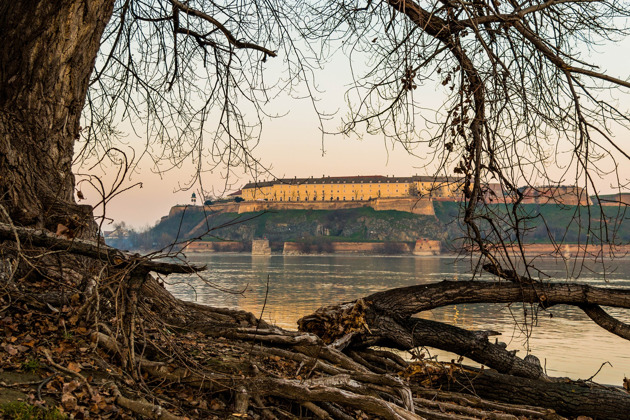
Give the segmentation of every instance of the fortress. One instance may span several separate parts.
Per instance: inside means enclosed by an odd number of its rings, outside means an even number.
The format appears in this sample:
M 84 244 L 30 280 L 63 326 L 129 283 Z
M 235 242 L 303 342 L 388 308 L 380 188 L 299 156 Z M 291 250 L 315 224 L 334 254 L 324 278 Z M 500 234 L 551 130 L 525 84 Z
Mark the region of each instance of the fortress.
M 335 211 L 367 207 L 377 211 L 395 211 L 415 214 L 426 218 L 410 218 L 419 222 L 412 228 L 400 231 L 399 219 L 385 221 L 369 212 L 349 212 L 358 228 L 342 234 L 350 219 L 344 220 L 342 226 L 330 226 L 332 220 L 311 214 L 314 219 L 307 222 L 307 215 L 301 215 L 301 220 L 290 218 L 265 222 L 251 231 L 241 232 L 229 241 L 195 241 L 187 245 L 187 252 L 245 252 L 251 242 L 251 253 L 255 255 L 267 255 L 274 251 L 287 255 L 307 253 L 343 253 L 437 255 L 442 254 L 440 228 L 432 225 L 440 222 L 436 218 L 436 209 L 453 208 L 435 203 L 440 201 L 453 202 L 463 201 L 463 178 L 417 176 L 405 177 L 373 176 L 355 176 L 353 177 L 289 178 L 249 183 L 226 199 L 216 202 L 204 202 L 204 206 L 173 206 L 169 214 L 170 218 L 184 211 L 203 211 L 204 217 L 190 232 L 208 227 L 207 218 L 223 213 L 252 213 L 268 211 Z M 523 204 L 543 205 L 547 204 L 590 205 L 591 201 L 582 187 L 558 185 L 560 186 L 522 187 L 520 197 Z M 511 204 L 511 198 L 504 195 L 499 184 L 483 184 L 483 200 L 489 204 Z M 576 254 L 580 249 L 567 247 L 558 250 L 554 244 L 533 244 L 527 252 L 539 252 L 543 254 Z M 305 237 L 329 237 L 325 242 L 304 242 Z M 394 232 L 397 236 L 395 241 L 386 241 Z M 272 235 L 268 240 L 265 233 L 268 227 Z
M 391 177 L 377 175 L 371 176 L 304 178 L 287 178 L 268 181 L 247 183 L 238 194 L 244 201 L 255 202 L 335 202 L 370 201 L 382 199 L 430 199 L 440 201 L 459 201 L 463 199 L 462 187 L 464 179 L 434 176 Z M 520 189 L 523 194 L 522 204 L 542 204 L 591 205 L 591 201 L 583 187 L 560 185 L 558 186 L 524 187 Z M 499 183 L 490 183 L 485 185 L 485 202 L 507 202 Z
M 305 178 L 289 178 L 260 182 L 251 182 L 242 187 L 241 196 L 246 201 L 301 202 L 316 201 L 367 201 L 382 198 L 398 198 L 415 197 L 448 199 L 454 201 L 459 199 L 461 194 L 461 180 L 457 178 L 421 176 L 405 177 L 378 176 L 369 176 Z
M 229 195 L 231 199 L 205 205 L 210 211 L 246 213 L 268 210 L 337 210 L 361 207 L 371 207 L 377 210 L 394 210 L 423 215 L 435 215 L 433 201 L 463 201 L 463 178 L 430 176 L 393 177 L 378 175 L 368 176 L 305 178 L 287 178 L 248 183 L 240 190 Z M 587 206 L 593 204 L 582 187 L 561 185 L 559 186 L 529 187 L 520 188 L 523 195 L 522 204 L 558 204 Z M 489 203 L 507 203 L 510 199 L 503 194 L 500 184 L 490 183 L 484 185 L 484 202 Z M 171 209 L 170 216 L 188 207 L 178 204 Z

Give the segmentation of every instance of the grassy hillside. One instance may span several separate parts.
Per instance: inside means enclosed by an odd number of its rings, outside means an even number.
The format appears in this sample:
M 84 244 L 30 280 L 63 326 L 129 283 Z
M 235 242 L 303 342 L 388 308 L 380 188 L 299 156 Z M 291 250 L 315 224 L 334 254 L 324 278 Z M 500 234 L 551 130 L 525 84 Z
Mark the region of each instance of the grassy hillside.
M 525 242 L 536 243 L 562 242 L 567 243 L 584 243 L 587 239 L 591 242 L 612 242 L 617 244 L 630 242 L 630 213 L 623 207 L 610 206 L 601 208 L 597 206 L 583 207 L 554 204 L 524 204 L 519 207 L 516 214 L 521 220 L 518 226 L 523 233 Z M 458 203 L 446 202 L 434 202 L 437 219 L 444 225 L 450 239 L 462 236 L 464 232 L 459 215 L 460 207 Z M 487 207 L 483 214 L 493 221 L 506 238 L 513 238 L 514 233 L 513 222 L 508 221 L 508 215 L 514 218 L 512 205 L 496 204 Z M 480 222 L 485 234 L 491 236 L 491 230 L 488 223 Z
M 163 220 L 146 232 L 133 232 L 123 247 L 130 248 L 160 248 L 173 242 L 195 238 L 210 241 L 226 240 L 237 241 L 249 241 L 260 238 L 266 238 L 273 242 L 295 241 L 309 243 L 319 243 L 333 241 L 393 241 L 412 242 L 420 238 L 440 240 L 447 244 L 464 236 L 465 231 L 459 217 L 460 209 L 459 203 L 447 202 L 434 202 L 436 216 L 426 216 L 397 211 L 377 211 L 368 207 L 329 211 L 311 210 L 272 211 L 257 213 L 207 213 L 200 207 L 194 207 Z M 552 242 L 577 243 L 604 241 L 618 243 L 630 243 L 630 213 L 626 215 L 625 208 L 604 207 L 604 212 L 597 206 L 583 207 L 548 204 L 544 205 L 528 204 L 519 207 L 518 214 L 522 219 L 518 227 L 524 233 L 525 243 L 547 243 Z M 514 231 L 507 217 L 514 211 L 511 205 L 488 205 L 483 214 L 494 222 L 504 240 L 514 240 Z M 497 238 L 487 222 L 480 221 L 483 233 L 490 241 Z
M 410 213 L 397 211 L 376 211 L 368 207 L 330 211 L 312 210 L 268 211 L 269 212 L 240 214 L 232 213 L 204 213 L 202 208 L 194 209 L 166 218 L 146 232 L 132 234 L 130 241 L 133 248 L 153 248 L 165 246 L 177 239 L 199 238 L 210 241 L 217 240 L 252 241 L 252 239 L 265 238 L 276 242 L 293 241 L 309 242 L 332 241 L 403 241 L 412 242 L 421 237 L 442 240 L 446 239 L 442 226 L 434 216 L 415 215 Z

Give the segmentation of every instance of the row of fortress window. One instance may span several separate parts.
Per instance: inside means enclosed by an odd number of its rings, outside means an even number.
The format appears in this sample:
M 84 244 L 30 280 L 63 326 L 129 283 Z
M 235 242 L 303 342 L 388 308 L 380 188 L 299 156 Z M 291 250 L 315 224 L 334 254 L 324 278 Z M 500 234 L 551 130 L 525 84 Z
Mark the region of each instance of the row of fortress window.
M 448 201 L 459 201 L 462 197 L 463 178 L 416 176 L 408 177 L 358 176 L 356 177 L 337 177 L 278 179 L 271 181 L 251 182 L 244 186 L 238 194 L 245 201 L 358 201 L 382 198 L 427 197 Z M 527 186 L 519 188 L 522 194 L 521 203 L 560 203 L 570 205 L 588 205 L 593 204 L 584 188 L 573 185 L 538 186 Z M 499 184 L 495 183 L 484 184 L 484 201 L 489 202 L 505 202 L 513 198 L 505 196 Z
M 362 176 L 358 177 L 337 177 L 280 179 L 272 181 L 249 183 L 243 187 L 241 192 L 243 200 L 252 201 L 260 200 L 269 201 L 356 201 L 378 198 L 390 198 L 416 196 L 449 197 L 456 197 L 460 188 L 459 179 L 449 179 L 445 177 L 407 177 Z

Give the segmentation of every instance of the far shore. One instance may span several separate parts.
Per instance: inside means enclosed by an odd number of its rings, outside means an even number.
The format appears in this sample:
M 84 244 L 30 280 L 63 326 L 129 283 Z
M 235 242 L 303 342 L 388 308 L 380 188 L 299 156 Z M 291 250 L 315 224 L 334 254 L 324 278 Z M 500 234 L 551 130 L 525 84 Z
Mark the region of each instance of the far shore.
M 195 241 L 187 245 L 183 250 L 187 254 L 228 253 L 242 253 L 256 255 L 367 255 L 394 256 L 453 256 L 461 255 L 460 251 L 444 245 L 438 242 L 421 239 L 415 243 L 403 242 L 323 242 L 313 243 L 291 242 L 276 242 L 264 240 L 255 240 L 250 242 L 232 241 Z M 576 244 L 523 244 L 523 251 L 524 255 L 531 258 L 537 257 L 568 258 L 585 256 L 590 259 L 613 258 L 618 258 L 630 255 L 630 245 L 621 245 L 613 247 L 607 246 Z M 521 253 L 518 246 L 511 246 L 506 249 L 512 255 L 517 255 Z

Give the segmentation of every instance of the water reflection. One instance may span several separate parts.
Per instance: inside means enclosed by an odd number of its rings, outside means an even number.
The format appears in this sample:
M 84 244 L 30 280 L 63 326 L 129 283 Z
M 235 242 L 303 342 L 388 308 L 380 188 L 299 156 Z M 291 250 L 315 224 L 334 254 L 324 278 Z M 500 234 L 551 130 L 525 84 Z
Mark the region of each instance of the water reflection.
M 373 257 L 351 256 L 257 256 L 234 254 L 190 255 L 191 262 L 208 265 L 208 270 L 202 273 L 205 282 L 195 276 L 173 275 L 168 278 L 168 288 L 178 297 L 214 306 L 240 308 L 261 316 L 269 281 L 267 301 L 262 318 L 269 322 L 294 330 L 298 319 L 322 306 L 353 300 L 385 289 L 455 279 L 470 279 L 471 264 L 448 257 Z M 578 309 L 561 305 L 536 313 L 536 309 L 519 303 L 510 305 L 499 304 L 483 305 L 474 304 L 446 307 L 423 313 L 423 317 L 470 329 L 489 329 L 503 333 L 498 339 L 508 344 L 509 349 L 519 350 L 519 355 L 524 356 L 528 350 L 539 357 L 550 375 L 586 379 L 595 373 L 602 363 L 608 361 L 612 366 L 605 366 L 595 379 L 600 382 L 620 385 L 624 375 L 630 375 L 630 348 L 628 342 L 601 329 L 591 321 Z M 630 259 L 615 261 L 615 271 L 609 270 L 605 276 L 592 268 L 583 271 L 579 281 L 594 285 L 613 287 L 630 287 Z M 564 280 L 567 276 L 564 264 L 560 261 L 549 260 L 541 262 L 540 266 L 547 275 Z M 628 311 L 608 309 L 611 314 L 626 322 L 630 322 Z M 440 353 L 442 357 L 452 357 Z

